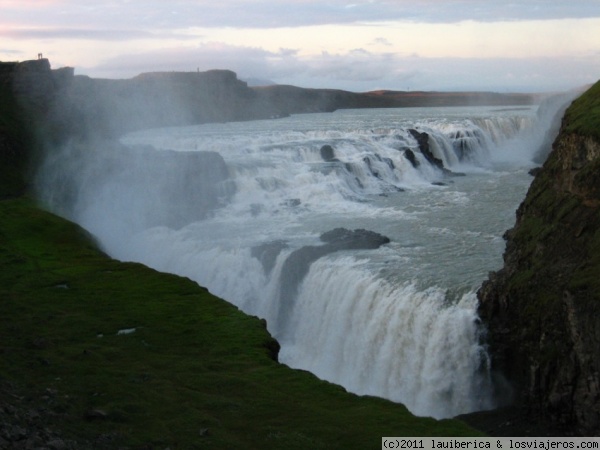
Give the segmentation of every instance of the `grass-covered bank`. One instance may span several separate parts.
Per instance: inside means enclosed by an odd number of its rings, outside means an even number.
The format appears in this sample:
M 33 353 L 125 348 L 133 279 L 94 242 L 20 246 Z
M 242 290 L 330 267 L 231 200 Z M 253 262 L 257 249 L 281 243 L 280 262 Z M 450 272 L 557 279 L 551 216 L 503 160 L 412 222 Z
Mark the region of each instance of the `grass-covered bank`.
M 26 425 L 9 423 L 16 416 L 42 427 L 55 430 L 54 434 L 79 443 L 72 448 L 118 448 L 149 449 L 228 448 L 291 449 L 380 448 L 381 436 L 472 435 L 477 433 L 459 421 L 440 421 L 412 416 L 403 406 L 385 400 L 355 396 L 308 373 L 287 368 L 272 359 L 277 346 L 259 319 L 250 317 L 185 278 L 157 272 L 138 264 L 116 262 L 99 251 L 88 235 L 76 225 L 40 209 L 25 195 L 28 159 L 35 144 L 26 114 L 21 112 L 8 90 L 0 91 L 0 142 L 7 143 L 0 148 L 0 312 L 0 433 L 9 429 L 10 437 L 0 435 L 0 446 L 17 447 L 32 436 Z
M 413 417 L 403 406 L 379 399 L 355 396 L 308 373 L 287 368 L 272 359 L 273 342 L 260 320 L 244 315 L 235 307 L 215 297 L 188 279 L 157 272 L 141 265 L 114 261 L 97 251 L 84 232 L 75 225 L 40 210 L 26 199 L 0 201 L 0 297 L 2 304 L 0 319 L 0 377 L 14 381 L 33 398 L 51 397 L 41 401 L 51 410 L 50 425 L 91 443 L 100 435 L 109 435 L 136 449 L 148 444 L 155 448 L 379 448 L 381 435 L 470 435 L 474 431 L 457 421 L 438 421 Z M 119 334 L 120 330 L 136 328 L 130 334 Z
M 597 82 L 583 95 L 576 99 L 568 110 L 565 115 L 565 122 L 566 126 L 565 131 L 572 133 L 589 136 L 594 138 L 600 141 L 600 83 Z

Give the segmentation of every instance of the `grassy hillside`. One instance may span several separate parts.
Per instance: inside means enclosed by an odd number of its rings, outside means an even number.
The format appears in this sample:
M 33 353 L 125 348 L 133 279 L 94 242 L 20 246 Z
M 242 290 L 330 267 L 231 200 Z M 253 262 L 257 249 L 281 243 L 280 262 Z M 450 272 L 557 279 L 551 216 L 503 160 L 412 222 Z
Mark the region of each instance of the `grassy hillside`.
M 3 430 L 24 441 L 30 431 L 12 425 L 9 418 L 24 417 L 35 426 L 54 430 L 65 439 L 76 439 L 75 448 L 191 449 L 196 448 L 294 449 L 379 448 L 382 435 L 453 436 L 478 434 L 461 422 L 415 418 L 402 406 L 385 400 L 355 396 L 308 373 L 288 368 L 274 361 L 277 345 L 258 318 L 249 317 L 186 278 L 160 273 L 138 264 L 116 262 L 100 252 L 87 234 L 76 225 L 39 209 L 32 200 L 17 194 L 23 191 L 27 156 L 32 142 L 23 117 L 13 114 L 19 109 L 4 91 L 0 116 L 1 132 L 11 143 L 2 154 L 2 180 L 0 202 L 0 433 L 0 446 L 8 444 Z
M 597 82 L 583 95 L 576 99 L 567 111 L 565 115 L 566 131 L 573 133 L 590 136 L 600 140 L 600 82 Z
M 468 435 L 474 432 L 459 422 L 415 418 L 402 406 L 384 400 L 354 396 L 305 372 L 290 369 L 271 359 L 275 345 L 261 321 L 247 316 L 189 280 L 156 272 L 138 264 L 119 263 L 99 253 L 79 227 L 38 209 L 26 199 L 0 201 L 0 297 L 2 312 L 0 319 L 0 378 L 15 381 L 35 398 L 53 392 L 46 405 L 51 411 L 50 424 L 89 442 L 101 434 L 112 434 L 135 449 L 147 443 L 158 448 L 358 448 L 379 448 L 381 435 Z M 119 331 L 136 328 L 132 333 L 119 335 Z

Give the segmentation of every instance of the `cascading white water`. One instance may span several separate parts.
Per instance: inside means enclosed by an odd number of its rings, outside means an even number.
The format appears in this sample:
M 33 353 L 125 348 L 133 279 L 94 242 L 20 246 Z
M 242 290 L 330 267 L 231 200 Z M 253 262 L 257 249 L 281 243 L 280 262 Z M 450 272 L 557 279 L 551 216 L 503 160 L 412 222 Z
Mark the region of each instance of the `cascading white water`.
M 522 136 L 537 130 L 535 108 L 509 111 L 484 108 L 417 109 L 340 111 L 332 114 L 312 114 L 271 121 L 218 124 L 144 131 L 126 136 L 121 142 L 128 148 L 108 149 L 100 145 L 80 151 L 56 152 L 43 166 L 39 177 L 47 202 L 94 233 L 109 254 L 121 259 L 139 261 L 158 269 L 188 276 L 247 312 L 264 318 L 282 346 L 280 362 L 309 371 L 358 393 L 381 396 L 403 403 L 414 413 L 442 418 L 494 406 L 487 355 L 481 345 L 474 292 L 489 271 L 499 268 L 503 246 L 502 233 L 511 226 L 515 210 L 531 179 L 526 173 L 536 146 Z M 349 230 L 366 229 L 390 238 L 390 243 L 369 247 L 329 248 L 318 236 L 341 227 Z M 457 177 L 444 174 L 420 148 L 412 130 L 428 134 L 429 151 L 448 169 L 467 173 Z M 295 266 L 285 265 L 290 257 L 301 262 Z M 333 156 L 322 150 L 324 145 L 332 146 Z M 165 154 L 142 148 L 149 145 Z
M 455 303 L 447 304 L 444 291 L 438 288 L 419 289 L 411 284 L 396 285 L 381 279 L 361 266 L 367 263 L 349 257 L 323 260 L 314 263 L 300 291 L 293 314 L 294 320 L 285 336 L 282 359 L 292 366 L 307 369 L 324 379 L 340 383 L 352 391 L 361 394 L 381 396 L 410 405 L 414 414 L 429 415 L 434 411 L 437 417 L 453 416 L 459 411 L 471 411 L 492 408 L 490 381 L 487 377 L 488 363 L 486 356 L 479 344 L 479 330 L 476 319 L 474 294 L 465 294 Z

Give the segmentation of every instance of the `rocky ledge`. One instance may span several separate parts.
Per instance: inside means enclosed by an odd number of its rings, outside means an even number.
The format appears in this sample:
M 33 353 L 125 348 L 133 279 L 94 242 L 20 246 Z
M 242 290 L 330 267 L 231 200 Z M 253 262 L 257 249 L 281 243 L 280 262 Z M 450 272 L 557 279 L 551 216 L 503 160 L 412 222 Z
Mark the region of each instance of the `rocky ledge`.
M 507 383 L 498 382 L 498 397 L 512 400 L 512 406 L 526 413 L 527 420 L 547 422 L 559 434 L 599 435 L 600 431 L 600 81 L 572 104 L 565 114 L 559 135 L 553 145 L 553 150 L 534 180 L 524 201 L 517 210 L 516 225 L 504 235 L 507 243 L 502 270 L 491 274 L 478 293 L 480 301 L 479 313 L 488 329 L 488 341 L 497 378 L 506 378 Z

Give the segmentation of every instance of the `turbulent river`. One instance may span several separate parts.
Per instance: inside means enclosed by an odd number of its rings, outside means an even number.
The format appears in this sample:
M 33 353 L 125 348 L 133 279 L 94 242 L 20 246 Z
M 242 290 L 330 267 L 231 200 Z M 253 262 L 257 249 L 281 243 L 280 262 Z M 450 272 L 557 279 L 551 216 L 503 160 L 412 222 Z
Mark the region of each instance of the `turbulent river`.
M 532 157 L 548 133 L 546 116 L 535 107 L 503 108 L 476 107 L 343 110 L 332 113 L 298 115 L 283 119 L 160 129 L 132 133 L 122 138 L 118 149 L 107 150 L 101 141 L 84 151 L 73 144 L 49 157 L 39 174 L 45 202 L 91 231 L 110 255 L 189 277 L 246 312 L 266 319 L 270 331 L 281 344 L 280 363 L 307 370 L 352 392 L 383 397 L 405 404 L 414 414 L 442 418 L 495 406 L 488 356 L 481 342 L 481 326 L 476 316 L 476 291 L 489 272 L 502 266 L 503 232 L 513 225 L 516 209 L 531 182 Z M 419 135 L 429 144 L 430 156 L 418 143 Z M 443 162 L 444 172 L 432 156 Z

